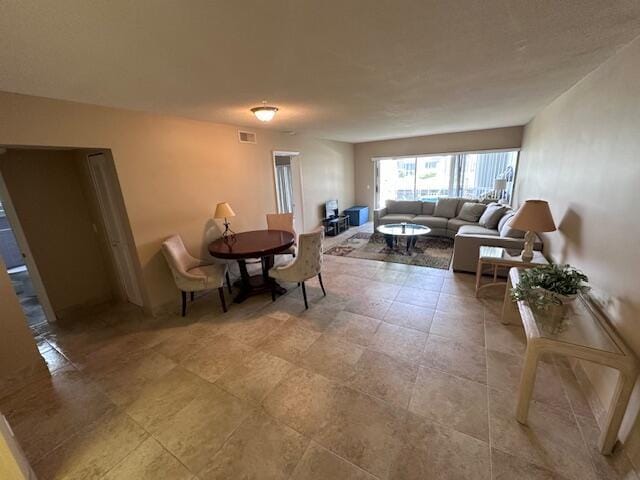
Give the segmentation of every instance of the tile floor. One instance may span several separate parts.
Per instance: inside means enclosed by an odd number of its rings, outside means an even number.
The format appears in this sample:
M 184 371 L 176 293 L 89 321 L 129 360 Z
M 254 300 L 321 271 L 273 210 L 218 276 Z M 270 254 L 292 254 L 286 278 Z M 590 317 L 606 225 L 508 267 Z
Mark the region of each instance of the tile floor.
M 329 295 L 324 299 L 316 282 L 308 282 L 311 308 L 305 312 L 299 289 L 289 286 L 289 293 L 272 304 L 269 297 L 255 297 L 221 315 L 216 292 L 195 301 L 186 320 L 174 314 L 151 319 L 123 306 L 65 328 L 36 328 L 40 350 L 51 372 L 9 395 L 0 393 L 0 409 L 8 418 L 40 480 L 58 478 L 135 479 L 580 479 L 637 479 L 623 450 L 610 458 L 601 456 L 594 447 L 599 430 L 572 372 L 560 359 L 548 358 L 541 366 L 528 428 L 518 424 L 512 415 L 524 342 L 522 329 L 498 323 L 499 296 L 477 300 L 472 295 L 473 276 L 419 267 L 326 256 L 323 275 Z

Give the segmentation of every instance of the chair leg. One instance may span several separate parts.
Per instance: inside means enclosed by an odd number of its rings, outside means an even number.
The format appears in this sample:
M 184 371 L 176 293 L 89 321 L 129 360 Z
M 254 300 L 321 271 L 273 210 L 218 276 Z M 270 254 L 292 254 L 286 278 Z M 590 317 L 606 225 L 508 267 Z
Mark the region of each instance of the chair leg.
M 224 294 L 224 289 L 223 287 L 219 287 L 218 290 L 219 295 L 223 310 L 224 314 L 225 313 L 227 312 L 227 308 L 225 299 Z
M 194 291 L 190 292 L 190 299 L 192 303 L 194 300 L 194 292 L 192 292 Z
M 183 318 L 186 314 L 186 308 L 187 300 L 187 296 L 185 291 L 181 291 L 182 307 L 182 316 Z
M 303 282 L 301 282 L 302 289 L 305 306 L 305 309 L 308 309 L 307 295 L 306 292 L 305 283 Z
M 318 276 L 319 282 L 324 296 L 326 296 L 326 292 L 324 287 L 323 284 L 321 273 L 319 273 Z
M 272 283 L 271 288 L 271 294 L 272 302 L 275 302 L 276 298 L 276 294 L 275 287 Z
M 229 273 L 227 270 L 226 275 L 226 280 L 228 288 L 229 293 L 231 294 L 232 292 L 232 287 L 230 279 Z

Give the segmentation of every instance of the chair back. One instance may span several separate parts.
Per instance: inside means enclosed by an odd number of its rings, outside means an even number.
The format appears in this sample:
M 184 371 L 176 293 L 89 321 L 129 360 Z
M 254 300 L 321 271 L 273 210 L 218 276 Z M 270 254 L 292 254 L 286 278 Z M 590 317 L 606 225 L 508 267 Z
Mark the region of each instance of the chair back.
M 196 266 L 200 263 L 197 259 L 191 256 L 186 249 L 181 237 L 178 235 L 173 235 L 165 240 L 162 244 L 162 252 L 176 280 L 182 277 L 190 269 Z
M 292 233 L 295 238 L 296 234 L 294 227 L 294 222 L 293 213 L 281 213 L 277 214 L 266 214 L 267 225 L 269 230 L 277 230 L 286 231 Z
M 298 252 L 294 262 L 297 272 L 302 279 L 311 278 L 321 273 L 322 261 L 322 242 L 324 234 L 324 230 L 322 227 L 309 233 L 300 234 L 298 238 Z

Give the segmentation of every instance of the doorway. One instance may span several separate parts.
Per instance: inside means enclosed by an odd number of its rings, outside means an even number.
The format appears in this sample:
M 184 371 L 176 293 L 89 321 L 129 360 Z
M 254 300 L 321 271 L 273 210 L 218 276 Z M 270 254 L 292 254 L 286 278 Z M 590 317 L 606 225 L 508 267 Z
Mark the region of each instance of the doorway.
M 7 148 L 0 157 L 0 195 L 4 220 L 0 222 L 2 254 L 15 290 L 30 325 L 44 321 L 71 320 L 85 317 L 117 303 L 125 301 L 142 306 L 142 297 L 139 285 L 139 267 L 115 169 L 110 152 L 83 149 L 37 148 Z
M 48 321 L 55 321 L 55 316 L 49 305 L 49 317 L 42 305 L 49 303 L 41 283 L 35 282 L 31 277 L 35 276 L 39 278 L 34 267 L 30 270 L 26 262 L 27 255 L 23 253 L 14 228 L 7 212 L 11 207 L 6 200 L 6 190 L 3 181 L 0 176 L 0 257 L 3 261 L 12 285 L 27 320 L 28 326 L 34 330 Z M 13 224 L 17 224 L 14 218 Z
M 277 209 L 277 213 L 293 213 L 294 219 L 294 227 L 298 233 L 303 233 L 305 230 L 302 185 L 302 175 L 299 152 L 279 151 L 274 151 L 273 155 L 274 177 Z

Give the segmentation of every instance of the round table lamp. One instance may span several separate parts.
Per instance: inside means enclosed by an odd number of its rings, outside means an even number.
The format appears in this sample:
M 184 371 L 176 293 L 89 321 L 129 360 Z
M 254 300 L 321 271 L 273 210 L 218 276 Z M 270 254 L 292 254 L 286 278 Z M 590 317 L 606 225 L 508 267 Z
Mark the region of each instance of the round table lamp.
M 512 228 L 526 232 L 524 247 L 522 254 L 523 261 L 528 262 L 532 260 L 533 256 L 533 246 L 536 232 L 550 232 L 556 230 L 556 226 L 552 217 L 548 202 L 541 200 L 526 200 L 511 220 L 508 225 Z

